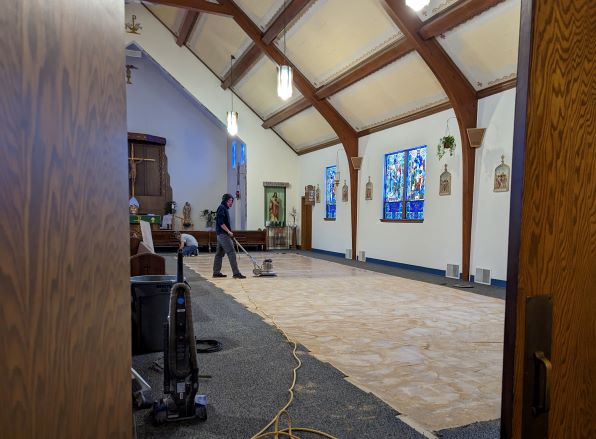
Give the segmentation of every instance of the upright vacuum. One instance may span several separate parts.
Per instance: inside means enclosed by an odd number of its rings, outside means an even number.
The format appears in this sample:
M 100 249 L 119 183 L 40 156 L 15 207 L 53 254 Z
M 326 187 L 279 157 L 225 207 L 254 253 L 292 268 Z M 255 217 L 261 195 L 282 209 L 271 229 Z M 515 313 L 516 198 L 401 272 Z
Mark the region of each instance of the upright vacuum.
M 164 423 L 198 418 L 203 420 L 207 418 L 204 405 L 196 408 L 194 399 L 198 389 L 198 372 L 196 343 L 193 326 L 190 287 L 184 280 L 183 271 L 183 257 L 181 249 L 178 253 L 177 280 L 171 289 L 169 307 L 169 315 L 167 321 L 164 325 L 164 393 L 165 397 L 153 403 L 153 416 L 156 423 Z

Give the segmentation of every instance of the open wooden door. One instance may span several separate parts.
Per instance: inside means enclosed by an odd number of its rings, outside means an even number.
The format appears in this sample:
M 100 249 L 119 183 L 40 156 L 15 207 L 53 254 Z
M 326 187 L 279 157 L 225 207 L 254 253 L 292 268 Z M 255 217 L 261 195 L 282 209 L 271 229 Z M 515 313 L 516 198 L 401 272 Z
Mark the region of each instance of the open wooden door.
M 301 250 L 311 250 L 312 246 L 312 205 L 306 201 L 306 197 L 302 195 L 301 200 Z
M 596 2 L 592 0 L 556 1 L 522 0 L 522 14 L 514 142 L 504 357 L 502 423 L 501 436 L 505 438 L 596 438 L 594 399 L 596 393 L 596 242 L 596 106 L 595 91 Z

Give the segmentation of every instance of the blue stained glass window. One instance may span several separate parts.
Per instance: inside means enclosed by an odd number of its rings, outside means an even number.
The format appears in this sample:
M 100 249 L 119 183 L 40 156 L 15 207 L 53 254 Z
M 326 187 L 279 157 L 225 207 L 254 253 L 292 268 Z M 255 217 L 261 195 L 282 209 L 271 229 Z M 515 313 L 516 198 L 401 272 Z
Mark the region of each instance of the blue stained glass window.
M 246 146 L 243 142 L 241 145 L 240 161 L 240 165 L 244 165 L 246 162 Z
M 425 184 L 427 147 L 425 145 L 407 150 L 386 154 L 384 164 L 383 218 L 391 220 L 424 220 L 424 212 Z
M 235 169 L 236 167 L 236 141 L 233 141 L 232 143 L 231 150 L 231 154 L 232 168 Z
M 334 183 L 336 172 L 336 166 L 327 166 L 326 169 L 325 180 L 326 202 L 326 218 L 336 218 L 336 206 L 335 187 Z

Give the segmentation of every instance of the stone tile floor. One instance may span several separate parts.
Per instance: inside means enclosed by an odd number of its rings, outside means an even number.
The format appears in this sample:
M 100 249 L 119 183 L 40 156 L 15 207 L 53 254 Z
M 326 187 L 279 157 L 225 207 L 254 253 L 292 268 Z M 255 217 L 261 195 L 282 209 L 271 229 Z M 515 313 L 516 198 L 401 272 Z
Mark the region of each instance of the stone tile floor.
M 250 253 L 261 263 L 264 258 L 272 258 L 277 277 L 252 277 L 252 262 L 244 254 L 238 254 L 240 268 L 248 279 L 211 279 L 213 255 L 204 254 L 184 260 L 187 265 L 250 309 L 268 319 L 272 318 L 289 336 L 305 346 L 319 360 L 328 362 L 346 375 L 346 379 L 363 390 L 373 393 L 392 407 L 429 430 L 439 430 L 499 418 L 503 345 L 504 301 L 446 287 L 374 272 L 296 254 L 266 253 Z M 229 265 L 225 257 L 223 267 L 229 271 Z

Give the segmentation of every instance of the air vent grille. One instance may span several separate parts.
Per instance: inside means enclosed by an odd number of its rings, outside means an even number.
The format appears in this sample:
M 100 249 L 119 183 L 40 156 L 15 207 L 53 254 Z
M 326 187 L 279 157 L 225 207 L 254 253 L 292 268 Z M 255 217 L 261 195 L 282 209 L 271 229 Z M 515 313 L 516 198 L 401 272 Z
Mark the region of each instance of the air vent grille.
M 366 258 L 365 251 L 359 251 L 358 254 L 358 260 L 362 262 L 366 262 Z
M 352 259 L 352 249 L 346 249 L 345 254 L 345 258 L 348 259 Z
M 476 268 L 474 280 L 475 283 L 478 283 L 487 285 L 491 285 L 491 272 L 489 269 L 477 268 Z
M 447 266 L 445 276 L 449 278 L 458 279 L 459 279 L 459 265 L 455 264 L 447 264 Z

